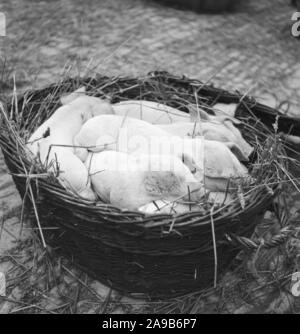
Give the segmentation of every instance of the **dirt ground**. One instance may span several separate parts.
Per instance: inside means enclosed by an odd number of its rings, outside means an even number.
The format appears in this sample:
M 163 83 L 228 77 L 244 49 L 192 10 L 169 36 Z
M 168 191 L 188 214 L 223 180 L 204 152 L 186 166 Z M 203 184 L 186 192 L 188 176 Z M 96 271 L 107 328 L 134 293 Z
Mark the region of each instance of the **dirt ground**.
M 210 82 L 220 87 L 254 95 L 270 105 L 279 107 L 291 114 L 300 116 L 299 106 L 300 98 L 300 41 L 291 35 L 291 17 L 296 8 L 291 8 L 289 0 L 251 0 L 239 6 L 234 13 L 219 15 L 200 14 L 164 7 L 152 1 L 140 0 L 88 0 L 83 2 L 78 0 L 47 1 L 33 0 L 1 0 L 0 11 L 5 13 L 7 21 L 7 37 L 0 37 L 0 61 L 7 64 L 0 83 L 0 95 L 11 91 L 13 76 L 19 92 L 30 87 L 39 88 L 57 80 L 66 72 L 85 74 L 98 72 L 109 75 L 142 75 L 153 70 L 160 69 Z M 172 307 L 165 310 L 161 304 L 154 304 L 122 296 L 90 278 L 75 268 L 65 259 L 52 258 L 42 252 L 32 232 L 32 225 L 27 221 L 20 237 L 20 215 L 22 203 L 0 154 L 0 271 L 7 275 L 7 296 L 0 298 L 0 312 L 57 313 L 65 312 L 80 313 L 116 313 L 158 311 L 170 311 Z M 253 257 L 246 260 L 247 284 L 240 274 L 230 272 L 226 273 L 219 291 L 196 297 L 197 303 L 186 311 L 198 313 L 254 313 L 259 312 L 276 313 L 299 312 L 299 301 L 290 294 L 288 289 L 290 277 L 285 277 L 284 283 L 276 288 L 269 286 L 253 267 Z M 268 264 L 282 269 L 290 259 L 279 253 L 259 254 L 264 258 L 273 258 Z M 292 241 L 293 252 L 300 249 L 300 242 L 295 236 Z M 300 205 L 300 199 L 292 207 L 294 214 Z M 266 213 L 266 219 L 275 219 L 272 214 Z M 175 310 L 178 306 L 175 302 L 170 304 Z M 237 292 L 244 288 L 243 296 Z

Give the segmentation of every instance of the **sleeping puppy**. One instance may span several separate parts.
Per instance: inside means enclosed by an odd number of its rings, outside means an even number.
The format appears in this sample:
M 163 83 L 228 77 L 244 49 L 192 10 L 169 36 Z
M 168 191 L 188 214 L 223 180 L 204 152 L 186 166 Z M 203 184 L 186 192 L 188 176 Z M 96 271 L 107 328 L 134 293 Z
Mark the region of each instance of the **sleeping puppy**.
M 161 125 L 162 129 L 180 137 L 188 136 L 189 133 L 200 133 L 199 129 L 194 129 L 196 120 L 199 123 L 199 115 L 201 120 L 206 123 L 202 127 L 203 135 L 205 139 L 226 142 L 234 142 L 243 154 L 239 157 L 241 161 L 247 161 L 253 149 L 244 139 L 239 130 L 233 125 L 241 122 L 234 118 L 234 112 L 237 108 L 237 104 L 218 104 L 214 106 L 218 112 L 217 116 L 210 115 L 200 108 L 198 109 L 192 105 L 189 106 L 190 114 L 183 112 L 171 107 L 155 102 L 139 100 L 128 100 L 113 105 L 114 111 L 116 115 L 138 119 L 154 124 Z M 183 125 L 181 127 L 179 123 Z M 239 154 L 238 150 L 236 153 Z
M 82 127 L 79 133 L 75 137 L 74 142 L 77 147 L 75 150 L 76 155 L 84 162 L 87 157 L 88 151 L 93 152 L 100 152 L 107 149 L 118 151 L 122 151 L 128 153 L 132 153 L 138 150 L 142 153 L 159 153 L 151 150 L 151 146 L 152 142 L 161 140 L 168 141 L 171 135 L 161 129 L 160 128 L 145 121 L 128 117 L 124 117 L 116 115 L 102 115 L 89 120 Z
M 204 177 L 204 183 L 205 189 L 214 192 L 222 192 L 235 190 L 233 189 L 234 183 L 231 181 L 242 179 L 249 179 L 248 169 L 242 164 L 240 162 L 237 157 L 233 152 L 237 151 L 235 144 L 229 143 L 224 143 L 211 140 L 206 140 L 201 137 L 197 137 L 192 139 L 186 139 L 184 142 L 184 161 L 192 172 L 197 180 L 199 180 L 201 183 Z
M 190 113 L 187 113 L 161 103 L 151 101 L 139 100 L 130 100 L 112 104 L 113 108 L 116 115 L 125 117 L 129 117 L 146 121 L 152 124 L 170 124 L 180 122 L 194 122 L 198 117 L 198 113 L 197 108 L 193 105 L 188 106 Z M 216 116 L 212 116 L 205 112 L 203 109 L 199 108 L 201 119 L 211 121 L 215 120 L 221 122 L 224 120 L 231 120 L 234 124 L 238 124 L 241 122 L 234 118 L 235 112 L 237 108 L 237 104 L 223 104 L 219 103 L 212 107 Z
M 83 87 L 65 97 L 62 98 L 63 106 L 57 109 L 51 117 L 40 126 L 38 128 L 29 138 L 27 146 L 35 156 L 39 153 L 42 162 L 44 162 L 49 150 L 50 145 L 58 145 L 73 146 L 73 140 L 75 136 L 80 130 L 83 124 L 91 118 L 103 114 L 113 114 L 113 109 L 109 103 L 98 98 L 84 95 Z M 67 148 L 73 151 L 73 147 Z
M 152 124 L 169 124 L 178 122 L 189 121 L 190 119 L 189 114 L 163 104 L 156 102 L 140 100 L 129 100 L 114 104 L 113 103 L 113 108 L 116 115 L 134 118 L 146 121 Z
M 182 137 L 182 138 L 190 136 L 190 137 L 203 136 L 207 140 L 212 140 L 227 143 L 226 145 L 235 144 L 237 149 L 235 153 L 238 157 L 240 161 L 248 161 L 248 158 L 254 149 L 248 144 L 242 136 L 239 130 L 233 125 L 231 121 L 226 120 L 222 123 L 214 121 L 207 121 L 201 120 L 201 121 L 192 123 L 190 122 L 183 122 L 166 125 L 160 125 L 159 127 L 163 130 L 175 135 Z
M 202 186 L 197 181 L 190 172 L 188 168 L 176 157 L 168 155 L 134 155 L 113 151 L 105 151 L 103 152 L 90 154 L 86 162 L 86 168 L 88 169 L 93 187 L 103 202 L 104 201 L 122 209 L 133 210 L 137 210 L 147 203 L 164 198 L 171 201 L 181 198 L 188 198 L 194 201 L 198 201 L 204 194 Z
M 83 88 L 71 94 L 62 101 L 64 105 L 56 110 L 52 116 L 45 122 L 32 134 L 27 143 L 27 147 L 35 157 L 38 157 L 41 163 L 56 173 L 59 173 L 58 179 L 66 188 L 87 199 L 94 199 L 95 197 L 90 188 L 90 184 L 88 178 L 88 174 L 84 165 L 74 153 L 73 141 L 75 136 L 80 130 L 82 126 L 86 121 L 95 116 L 107 113 L 113 113 L 113 110 L 109 103 L 97 98 L 84 95 Z

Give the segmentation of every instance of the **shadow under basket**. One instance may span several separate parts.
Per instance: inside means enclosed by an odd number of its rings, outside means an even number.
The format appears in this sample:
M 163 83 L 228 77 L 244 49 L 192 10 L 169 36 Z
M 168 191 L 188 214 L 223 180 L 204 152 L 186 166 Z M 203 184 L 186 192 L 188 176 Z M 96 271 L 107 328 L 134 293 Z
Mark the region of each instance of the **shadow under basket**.
M 53 113 L 60 104 L 60 95 L 73 91 L 82 85 L 86 86 L 88 93 L 95 96 L 111 98 L 113 103 L 129 99 L 142 99 L 163 102 L 171 106 L 187 112 L 187 104 L 195 102 L 195 96 L 203 108 L 211 106 L 218 101 L 227 103 L 240 101 L 241 97 L 238 93 L 233 94 L 204 85 L 199 81 L 173 76 L 165 72 L 153 72 L 142 78 L 118 78 L 98 77 L 91 79 L 66 79 L 62 82 L 37 91 L 29 91 L 19 98 L 17 102 L 7 106 L 1 116 L 0 144 L 8 167 L 13 176 L 14 181 L 27 209 L 43 229 L 43 235 L 47 243 L 67 256 L 78 266 L 95 278 L 121 292 L 158 298 L 172 297 L 214 286 L 215 282 L 230 265 L 240 250 L 235 240 L 250 238 L 265 211 L 269 206 L 279 189 L 278 185 L 285 175 L 277 164 L 285 165 L 278 156 L 283 156 L 284 149 L 277 137 L 268 130 L 254 115 L 261 107 L 252 99 L 246 98 L 241 105 L 243 112 L 239 113 L 239 118 L 244 122 L 240 129 L 245 137 L 255 148 L 249 166 L 257 184 L 250 190 L 245 190 L 241 197 L 228 206 L 222 208 L 209 206 L 200 212 L 190 212 L 177 216 L 159 214 L 147 217 L 137 212 L 125 212 L 107 204 L 93 203 L 80 199 L 63 189 L 53 175 L 47 176 L 41 166 L 33 163 L 26 154 L 24 144 L 30 133 Z M 261 168 L 260 163 L 267 164 L 267 168 Z

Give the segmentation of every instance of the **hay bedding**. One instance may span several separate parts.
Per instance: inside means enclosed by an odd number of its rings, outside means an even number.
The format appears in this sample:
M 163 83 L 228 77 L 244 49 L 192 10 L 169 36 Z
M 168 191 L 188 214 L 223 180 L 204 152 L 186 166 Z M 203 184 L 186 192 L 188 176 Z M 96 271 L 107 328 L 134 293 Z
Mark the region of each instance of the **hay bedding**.
M 141 79 L 100 77 L 96 79 L 71 79 L 36 92 L 29 92 L 3 112 L 2 129 L 0 140 L 6 161 L 12 173 L 16 184 L 27 206 L 32 208 L 39 228 L 43 225 L 59 227 L 59 231 L 40 231 L 42 238 L 51 244 L 55 245 L 74 258 L 75 262 L 89 273 L 113 287 L 126 292 L 145 293 L 155 297 L 163 297 L 182 294 L 216 284 L 217 279 L 238 252 L 238 248 L 232 246 L 232 242 L 246 246 L 251 244 L 250 237 L 261 216 L 270 203 L 275 193 L 280 190 L 278 186 L 289 177 L 286 167 L 286 157 L 278 135 L 272 134 L 252 113 L 258 108 L 252 100 L 244 99 L 238 95 L 220 91 L 196 81 L 185 78 L 177 78 L 163 72 L 158 72 Z M 160 102 L 187 112 L 187 103 L 196 103 L 209 112 L 216 102 L 239 102 L 239 118 L 244 121 L 241 129 L 245 137 L 255 148 L 250 165 L 251 175 L 256 181 L 254 186 L 243 189 L 241 184 L 235 201 L 227 206 L 216 207 L 208 203 L 196 212 L 188 212 L 178 217 L 162 214 L 148 217 L 136 212 L 123 212 L 109 205 L 93 204 L 75 197 L 60 186 L 54 175 L 49 176 L 41 166 L 28 159 L 24 151 L 24 140 L 33 132 L 33 128 L 45 121 L 59 107 L 59 97 L 67 92 L 71 92 L 82 85 L 86 86 L 91 95 L 110 97 L 113 103 L 138 98 Z M 270 246 L 277 244 L 271 242 Z

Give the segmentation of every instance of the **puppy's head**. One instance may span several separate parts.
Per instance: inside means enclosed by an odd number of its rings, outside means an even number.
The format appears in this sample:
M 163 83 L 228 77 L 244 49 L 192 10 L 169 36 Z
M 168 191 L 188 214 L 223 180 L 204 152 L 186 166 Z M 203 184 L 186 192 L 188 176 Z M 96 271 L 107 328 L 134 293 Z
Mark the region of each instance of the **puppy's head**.
M 99 98 L 91 96 L 86 95 L 86 87 L 81 87 L 76 90 L 70 94 L 61 96 L 60 100 L 63 105 L 70 105 L 75 108 L 78 108 L 80 111 L 83 123 L 84 123 L 91 118 L 97 116 L 105 114 L 114 114 L 114 111 L 109 101 Z
M 69 94 L 62 95 L 60 99 L 60 102 L 63 104 L 61 105 L 66 105 L 71 103 L 76 99 L 82 96 L 86 96 L 86 90 L 84 86 L 79 88 L 73 92 Z

